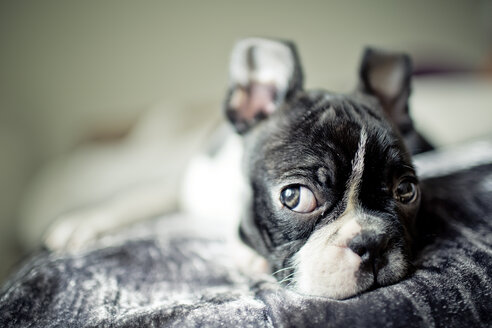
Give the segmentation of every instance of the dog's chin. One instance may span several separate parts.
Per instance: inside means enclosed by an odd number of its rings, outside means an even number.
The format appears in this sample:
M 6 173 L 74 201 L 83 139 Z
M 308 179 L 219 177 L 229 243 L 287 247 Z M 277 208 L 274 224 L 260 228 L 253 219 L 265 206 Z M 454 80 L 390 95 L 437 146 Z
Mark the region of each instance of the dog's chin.
M 387 252 L 381 257 L 385 264 L 378 268 L 372 263 L 365 263 L 360 256 L 353 252 L 350 248 L 330 245 L 324 245 L 324 256 L 317 252 L 311 253 L 312 249 L 308 249 L 303 247 L 295 257 L 296 267 L 294 274 L 294 281 L 291 285 L 294 290 L 301 294 L 313 296 L 321 296 L 336 299 L 345 299 L 359 294 L 372 288 L 389 285 L 401 280 L 407 274 L 409 265 L 402 251 L 398 249 L 394 249 Z

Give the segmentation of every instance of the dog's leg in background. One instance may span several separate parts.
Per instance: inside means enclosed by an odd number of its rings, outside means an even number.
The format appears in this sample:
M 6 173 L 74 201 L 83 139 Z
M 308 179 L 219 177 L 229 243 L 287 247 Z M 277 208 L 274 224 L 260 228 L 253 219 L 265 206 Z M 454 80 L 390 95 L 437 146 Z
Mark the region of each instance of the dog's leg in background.
M 153 217 L 175 209 L 176 205 L 173 201 L 167 201 L 174 199 L 175 192 L 168 184 L 158 183 L 150 183 L 124 190 L 108 199 L 104 200 L 97 204 L 63 214 L 53 223 L 45 234 L 44 242 L 45 246 L 52 250 L 59 251 L 75 251 L 89 245 L 96 239 L 105 233 L 140 220 Z
M 175 211 L 178 207 L 181 182 L 187 163 L 203 146 L 204 142 L 216 126 L 220 116 L 217 103 L 184 106 L 165 102 L 154 106 L 145 112 L 129 135 L 117 143 L 105 145 L 91 145 L 80 148 L 51 164 L 38 178 L 25 202 L 22 224 L 23 238 L 32 250 L 41 243 L 53 250 L 75 250 L 83 247 L 99 237 L 120 227 L 148 218 Z

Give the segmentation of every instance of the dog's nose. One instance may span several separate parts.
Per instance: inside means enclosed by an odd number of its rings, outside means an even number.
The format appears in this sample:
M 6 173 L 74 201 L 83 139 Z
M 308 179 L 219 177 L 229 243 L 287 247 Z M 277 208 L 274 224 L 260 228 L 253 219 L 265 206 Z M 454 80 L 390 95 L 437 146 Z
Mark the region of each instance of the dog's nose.
M 379 234 L 372 232 L 362 232 L 354 237 L 348 244 L 348 246 L 354 253 L 358 254 L 361 258 L 363 263 L 368 262 L 372 263 L 383 253 L 387 246 L 388 242 L 387 237 L 383 234 Z

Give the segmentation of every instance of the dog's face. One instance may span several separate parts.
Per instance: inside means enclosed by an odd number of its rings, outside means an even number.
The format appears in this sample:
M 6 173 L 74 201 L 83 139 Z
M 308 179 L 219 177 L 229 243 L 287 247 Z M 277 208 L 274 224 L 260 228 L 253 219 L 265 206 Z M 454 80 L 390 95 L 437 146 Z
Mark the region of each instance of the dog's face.
M 302 293 L 337 298 L 346 298 L 376 286 L 391 284 L 401 279 L 408 273 L 412 227 L 420 202 L 418 182 L 401 131 L 401 126 L 411 126 L 406 105 L 408 94 L 410 67 L 407 57 L 370 52 L 366 52 L 361 69 L 362 82 L 357 92 L 351 95 L 338 95 L 323 91 L 306 91 L 302 89 L 302 74 L 296 52 L 292 44 L 264 39 L 246 39 L 237 44 L 231 60 L 231 86 L 226 103 L 226 113 L 244 139 L 244 168 L 250 189 L 250 199 L 245 200 L 245 207 L 240 229 L 241 239 L 267 259 L 276 278 Z

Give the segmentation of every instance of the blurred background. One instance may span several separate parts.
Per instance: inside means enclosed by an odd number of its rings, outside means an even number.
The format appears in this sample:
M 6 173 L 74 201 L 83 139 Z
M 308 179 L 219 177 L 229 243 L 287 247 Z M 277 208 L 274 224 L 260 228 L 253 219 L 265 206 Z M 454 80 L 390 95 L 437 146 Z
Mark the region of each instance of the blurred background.
M 227 62 L 232 45 L 239 38 L 249 36 L 269 36 L 294 40 L 298 46 L 306 77 L 306 86 L 345 92 L 352 90 L 356 83 L 358 62 L 363 48 L 368 45 L 410 53 L 415 63 L 415 76 L 411 109 L 417 125 L 435 145 L 446 146 L 490 135 L 492 131 L 492 1 L 481 0 L 347 1 L 83 1 L 0 1 L 0 282 L 24 255 L 38 246 L 43 232 L 52 220 L 62 212 L 103 200 L 123 188 L 154 179 L 161 179 L 169 191 L 170 204 L 176 201 L 179 179 L 188 159 L 200 146 L 208 132 L 220 118 L 220 105 L 227 86 Z

